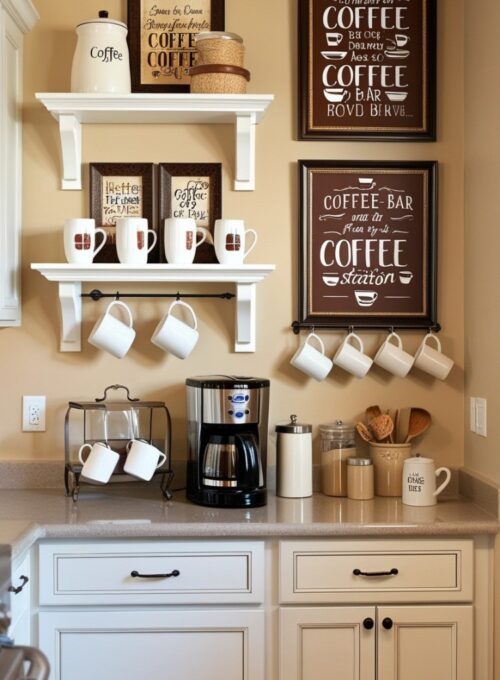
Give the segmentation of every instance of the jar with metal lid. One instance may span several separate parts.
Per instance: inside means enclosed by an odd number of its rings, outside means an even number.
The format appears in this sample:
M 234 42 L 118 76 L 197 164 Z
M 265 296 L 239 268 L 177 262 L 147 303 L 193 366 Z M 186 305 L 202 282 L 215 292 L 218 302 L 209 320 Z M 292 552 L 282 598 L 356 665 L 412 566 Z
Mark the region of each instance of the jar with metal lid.
M 319 426 L 321 438 L 321 473 L 322 491 L 325 495 L 341 497 L 347 496 L 347 458 L 356 455 L 355 430 L 352 424 L 338 420 L 334 423 L 324 424 Z
M 368 500 L 374 498 L 374 469 L 372 460 L 368 458 L 349 457 L 347 460 L 347 482 L 348 498 L 358 500 Z
M 298 423 L 296 415 L 291 415 L 288 423 L 276 425 L 277 439 L 277 496 L 296 498 L 312 496 L 312 424 Z
M 198 55 L 197 62 L 198 65 L 216 64 L 221 65 L 227 65 L 243 67 L 244 63 L 244 52 L 243 39 L 238 35 L 233 33 L 218 31 L 211 31 L 209 32 L 202 32 L 195 34 L 195 43 Z

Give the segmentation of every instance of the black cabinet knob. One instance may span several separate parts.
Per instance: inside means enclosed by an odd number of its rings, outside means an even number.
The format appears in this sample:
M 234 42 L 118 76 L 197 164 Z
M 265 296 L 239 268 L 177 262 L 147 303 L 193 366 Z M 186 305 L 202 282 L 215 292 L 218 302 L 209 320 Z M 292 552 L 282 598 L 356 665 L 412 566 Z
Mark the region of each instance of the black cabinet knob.
M 370 630 L 373 629 L 374 625 L 374 621 L 372 618 L 368 617 L 363 620 L 363 626 L 366 630 Z
M 384 629 L 388 630 L 392 629 L 393 625 L 393 621 L 391 618 L 387 617 L 382 620 L 382 625 Z

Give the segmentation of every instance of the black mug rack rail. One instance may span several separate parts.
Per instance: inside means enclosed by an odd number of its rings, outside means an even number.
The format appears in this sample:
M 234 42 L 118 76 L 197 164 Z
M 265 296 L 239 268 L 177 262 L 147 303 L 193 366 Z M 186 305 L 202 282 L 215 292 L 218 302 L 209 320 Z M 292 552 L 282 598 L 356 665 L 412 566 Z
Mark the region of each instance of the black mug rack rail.
M 94 289 L 88 293 L 82 293 L 81 298 L 90 298 L 95 301 L 98 301 L 103 298 L 113 298 L 117 299 L 126 298 L 173 298 L 179 300 L 182 298 L 207 298 L 229 300 L 237 296 L 233 293 L 227 292 L 209 294 L 211 293 L 183 293 L 179 292 L 175 293 L 122 293 L 118 291 L 114 293 L 107 293 L 103 292 L 98 289 Z
M 315 331 L 332 330 L 346 330 L 347 332 L 377 330 L 385 330 L 389 332 L 408 330 L 422 330 L 437 333 L 441 330 L 441 325 L 437 323 L 433 325 L 429 326 L 420 325 L 416 323 L 398 324 L 393 324 L 381 322 L 379 323 L 363 323 L 361 320 L 355 324 L 350 324 L 330 322 L 304 322 L 294 321 L 291 325 L 294 334 L 298 335 L 302 329 L 307 329 Z

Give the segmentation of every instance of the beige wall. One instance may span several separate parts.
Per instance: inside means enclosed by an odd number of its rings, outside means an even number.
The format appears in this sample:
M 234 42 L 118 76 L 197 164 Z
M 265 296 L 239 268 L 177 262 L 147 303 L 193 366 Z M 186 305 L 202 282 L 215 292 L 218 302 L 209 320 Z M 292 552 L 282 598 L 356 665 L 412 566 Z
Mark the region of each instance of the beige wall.
M 67 91 L 75 39 L 73 28 L 80 20 L 96 15 L 102 4 L 94 0 L 84 3 L 35 0 L 42 19 L 26 40 L 25 63 L 23 245 L 23 327 L 0 330 L 1 393 L 0 458 L 62 458 L 63 416 L 69 399 L 94 397 L 109 383 L 124 382 L 140 397 L 165 399 L 174 416 L 175 455 L 180 458 L 184 449 L 184 379 L 190 375 L 218 371 L 271 377 L 270 429 L 293 413 L 315 425 L 338 418 L 355 420 L 367 405 L 378 402 L 384 407 L 421 405 L 433 412 L 434 426 L 419 448 L 442 464 L 459 465 L 463 463 L 463 273 L 463 0 L 439 0 L 438 143 L 410 143 L 295 142 L 296 80 L 296 1 L 287 0 L 226 1 L 226 28 L 244 35 L 247 48 L 247 64 L 252 73 L 251 92 L 273 92 L 277 96 L 257 134 L 257 190 L 252 193 L 232 192 L 233 156 L 233 131 L 232 127 L 186 126 L 89 126 L 84 129 L 84 191 L 61 191 L 57 123 L 34 99 L 35 91 Z M 134 305 L 138 337 L 131 354 L 121 361 L 106 356 L 85 343 L 81 354 L 58 353 L 59 328 L 56 287 L 29 270 L 30 262 L 63 261 L 62 228 L 64 217 L 88 215 L 88 163 L 94 161 L 185 161 L 223 162 L 223 215 L 241 217 L 259 231 L 259 242 L 249 261 L 277 264 L 277 271 L 258 288 L 258 352 L 241 356 L 232 352 L 234 309 L 232 302 L 196 302 L 202 336 L 198 348 L 186 362 L 163 355 L 148 340 L 165 304 L 145 301 Z M 339 372 L 320 384 L 305 379 L 287 363 L 300 342 L 288 327 L 296 316 L 297 238 L 297 159 L 351 159 L 438 160 L 440 164 L 439 219 L 439 318 L 445 350 L 457 361 L 448 383 L 435 382 L 415 373 L 405 380 L 392 378 L 376 367 L 360 382 Z M 46 394 L 49 400 L 46 434 L 21 434 L 21 395 Z M 86 302 L 84 312 L 84 339 L 104 305 Z M 332 331 L 324 334 L 327 350 L 332 355 L 343 334 Z M 371 355 L 384 338 L 384 333 L 364 333 Z M 107 5 L 112 17 L 125 18 L 124 2 L 110 0 Z M 414 352 L 423 333 L 404 333 L 406 348 Z

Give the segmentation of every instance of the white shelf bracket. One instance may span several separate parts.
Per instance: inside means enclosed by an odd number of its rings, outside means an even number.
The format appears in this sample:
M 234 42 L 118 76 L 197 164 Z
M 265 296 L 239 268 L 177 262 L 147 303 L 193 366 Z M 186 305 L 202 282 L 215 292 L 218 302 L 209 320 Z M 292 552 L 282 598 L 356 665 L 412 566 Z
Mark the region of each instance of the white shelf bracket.
M 235 346 L 235 352 L 256 352 L 256 283 L 237 283 L 236 288 L 236 326 L 235 333 L 236 337 Z
M 62 184 L 62 190 L 82 190 L 81 174 L 82 147 L 81 124 L 74 114 L 61 114 L 59 117 L 59 126 L 61 145 L 63 171 Z
M 237 191 L 253 191 L 255 188 L 255 164 L 256 142 L 256 118 L 254 113 L 248 114 L 236 114 L 236 123 L 235 128 L 236 138 L 235 142 L 236 148 L 236 164 L 234 189 Z
M 81 351 L 81 327 L 82 315 L 81 282 L 59 282 L 59 296 L 61 315 L 61 334 L 60 351 L 65 352 L 69 351 L 73 352 L 77 352 Z

